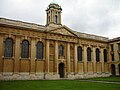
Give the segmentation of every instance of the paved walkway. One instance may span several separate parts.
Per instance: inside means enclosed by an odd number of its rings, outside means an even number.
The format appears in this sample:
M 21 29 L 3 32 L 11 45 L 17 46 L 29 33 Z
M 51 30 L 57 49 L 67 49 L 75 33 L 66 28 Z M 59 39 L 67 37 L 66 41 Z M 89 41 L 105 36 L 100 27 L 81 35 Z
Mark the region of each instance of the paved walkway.
M 120 82 L 116 82 L 106 81 L 102 81 L 90 80 L 79 80 L 81 81 L 85 82 L 83 81 L 88 82 L 93 82 L 102 83 L 115 84 L 120 84 Z

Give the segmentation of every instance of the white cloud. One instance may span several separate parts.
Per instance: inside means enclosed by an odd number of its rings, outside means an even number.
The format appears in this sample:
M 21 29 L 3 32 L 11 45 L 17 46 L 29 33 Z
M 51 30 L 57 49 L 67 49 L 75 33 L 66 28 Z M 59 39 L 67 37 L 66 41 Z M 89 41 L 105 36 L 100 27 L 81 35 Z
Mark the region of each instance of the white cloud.
M 90 33 L 98 35 L 100 35 L 112 38 L 120 36 L 120 0 L 56 0 L 62 7 L 63 11 L 62 12 L 62 23 L 66 25 L 72 29 L 76 31 Z M 5 17 L 13 19 L 16 19 L 24 21 L 38 23 L 44 25 L 45 25 L 46 21 L 46 14 L 45 10 L 52 0 L 0 0 L 0 15 L 1 17 Z

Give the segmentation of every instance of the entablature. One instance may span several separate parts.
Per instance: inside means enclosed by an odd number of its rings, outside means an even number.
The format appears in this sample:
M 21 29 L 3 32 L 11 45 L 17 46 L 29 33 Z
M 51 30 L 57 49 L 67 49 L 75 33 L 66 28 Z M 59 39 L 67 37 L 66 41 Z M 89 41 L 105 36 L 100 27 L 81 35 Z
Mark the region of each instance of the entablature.
M 47 33 L 46 35 L 46 39 L 53 40 L 61 41 L 68 42 L 77 43 L 78 41 L 79 40 L 75 37 L 68 36 L 64 35 L 62 35 L 51 33 Z

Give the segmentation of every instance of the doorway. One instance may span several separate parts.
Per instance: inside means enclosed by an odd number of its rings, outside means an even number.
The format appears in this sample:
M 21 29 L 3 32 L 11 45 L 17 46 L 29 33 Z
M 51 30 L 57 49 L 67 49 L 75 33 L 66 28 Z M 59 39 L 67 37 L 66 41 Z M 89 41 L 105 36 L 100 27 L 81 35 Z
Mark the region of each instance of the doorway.
M 120 75 L 120 63 L 118 66 L 119 72 L 119 77 Z
M 64 63 L 60 63 L 59 66 L 59 72 L 60 78 L 64 78 Z
M 115 69 L 115 65 L 113 63 L 111 66 L 111 72 L 112 76 L 115 76 L 116 74 Z

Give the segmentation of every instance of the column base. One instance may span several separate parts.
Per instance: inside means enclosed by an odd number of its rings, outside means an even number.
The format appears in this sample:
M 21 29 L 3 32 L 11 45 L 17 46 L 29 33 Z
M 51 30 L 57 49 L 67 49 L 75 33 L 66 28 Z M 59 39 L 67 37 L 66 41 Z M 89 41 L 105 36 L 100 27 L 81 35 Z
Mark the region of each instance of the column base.
M 98 73 L 76 73 L 72 72 L 70 73 L 66 73 L 65 78 L 60 78 L 60 75 L 56 73 L 32 73 L 34 74 L 26 73 L 13 73 L 15 74 L 7 72 L 6 73 L 4 72 L 5 73 L 0 73 L 0 80 L 41 80 L 45 79 L 49 80 L 62 79 L 79 79 L 86 78 L 101 77 L 107 77 L 111 76 L 111 73 L 102 73 L 104 72 Z
M 99 77 L 108 77 L 112 74 L 108 73 L 84 73 L 86 74 L 82 73 L 84 74 L 80 73 L 82 74 L 79 73 L 77 74 L 75 74 L 75 79 L 90 78 Z
M 57 74 L 51 73 L 46 73 L 45 75 L 45 79 L 51 80 L 52 79 L 59 79 L 60 78 L 59 74 L 55 73 Z
M 74 73 L 70 72 L 72 73 L 67 73 L 66 77 L 67 75 L 67 79 L 75 79 L 75 77 Z

